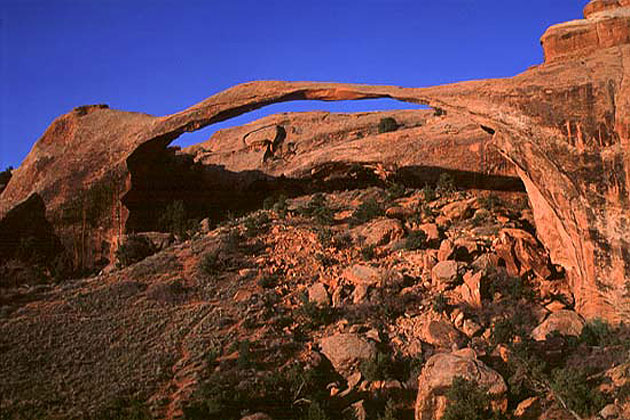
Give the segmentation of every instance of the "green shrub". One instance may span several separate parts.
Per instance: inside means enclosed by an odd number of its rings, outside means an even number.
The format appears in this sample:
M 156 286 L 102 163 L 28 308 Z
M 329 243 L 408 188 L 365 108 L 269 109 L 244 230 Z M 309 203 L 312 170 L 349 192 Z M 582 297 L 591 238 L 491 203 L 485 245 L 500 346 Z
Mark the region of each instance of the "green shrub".
M 355 226 L 363 224 L 380 216 L 384 215 L 384 211 L 380 203 L 377 202 L 374 198 L 370 198 L 362 203 L 353 213 L 351 221 L 351 224 Z
M 183 201 L 179 200 L 173 202 L 166 206 L 159 220 L 159 226 L 162 231 L 169 232 L 181 236 L 185 236 L 188 226 L 188 222 L 186 210 Z
M 361 253 L 362 257 L 365 261 L 369 261 L 375 258 L 376 255 L 375 250 L 375 245 L 371 244 L 373 245 L 367 245 L 361 248 Z
M 503 318 L 496 321 L 493 326 L 492 331 L 492 342 L 494 345 L 503 344 L 508 344 L 512 342 L 516 333 L 514 324 L 509 318 Z
M 350 248 L 353 244 L 353 239 L 351 235 L 349 233 L 345 232 L 346 233 L 340 233 L 334 236 L 332 240 L 332 243 L 335 248 L 339 250 Z
M 225 268 L 224 262 L 220 256 L 218 251 L 210 251 L 203 255 L 199 263 L 199 270 L 203 273 L 210 276 L 214 275 L 221 271 Z
M 116 256 L 119 267 L 126 267 L 142 260 L 155 253 L 156 249 L 149 239 L 143 236 L 132 234 L 127 237 L 124 243 L 120 245 L 116 252 Z
M 258 279 L 257 284 L 261 287 L 267 289 L 273 288 L 277 284 L 278 276 L 276 275 L 264 275 Z
M 442 173 L 439 177 L 436 186 L 436 192 L 442 196 L 450 194 L 456 191 L 455 182 L 454 178 L 448 173 Z
M 481 388 L 475 381 L 471 381 L 460 377 L 455 377 L 451 387 L 446 394 L 448 401 L 444 414 L 440 420 L 494 420 L 507 419 L 504 415 L 499 412 L 492 410 L 491 404 L 492 398 L 485 389 Z
M 502 206 L 503 206 L 503 202 L 497 195 L 493 194 L 489 194 L 479 198 L 478 201 L 480 207 L 489 211 L 492 211 Z
M 379 123 L 378 130 L 379 134 L 396 131 L 399 127 L 399 125 L 395 119 L 391 117 L 386 117 L 381 119 Z
M 301 306 L 296 310 L 298 315 L 302 317 L 306 322 L 308 328 L 316 328 L 320 326 L 327 325 L 335 320 L 336 316 L 334 309 L 326 305 L 320 305 L 315 302 L 308 301 L 308 295 L 304 293 L 300 296 Z
M 436 117 L 442 116 L 447 114 L 445 110 L 441 108 L 437 107 L 435 107 L 434 110 L 434 116 L 438 116 Z
M 417 250 L 427 248 L 427 234 L 421 230 L 420 230 L 410 232 L 405 241 L 405 249 L 413 251 L 413 250 Z
M 0 172 L 0 185 L 7 185 L 10 180 L 12 176 L 13 168 L 11 165 L 4 170 Z
M 390 400 L 387 401 L 383 414 L 378 417 L 377 420 L 398 420 L 397 412 L 394 401 L 390 399 Z
M 425 202 L 429 202 L 433 201 L 437 198 L 435 189 L 431 186 L 427 184 L 422 190 L 423 197 Z
M 304 420 L 331 420 L 329 416 L 328 416 L 326 412 L 318 402 L 314 402 L 310 404 L 310 405 L 306 413 L 302 418 Z
M 401 184 L 397 183 L 392 183 L 388 185 L 387 192 L 387 196 L 388 200 L 395 200 L 404 196 L 407 195 L 407 190 L 405 186 Z
M 369 381 L 385 380 L 391 378 L 394 368 L 391 356 L 379 351 L 373 358 L 364 360 L 361 361 L 359 368 L 363 377 Z
M 440 313 L 446 312 L 449 306 L 448 301 L 444 294 L 440 293 L 435 297 L 435 299 L 433 302 L 432 307 L 435 312 Z
M 585 324 L 580 336 L 579 341 L 590 346 L 604 346 L 616 344 L 617 342 L 615 335 L 611 327 L 606 321 L 599 318 L 595 318 Z
M 606 404 L 606 400 L 603 395 L 596 386 L 589 385 L 588 377 L 584 371 L 574 367 L 554 370 L 552 377 L 551 387 L 555 394 L 563 400 L 569 408 L 584 417 L 589 417 L 600 411 Z
M 315 219 L 315 221 L 321 225 L 328 224 L 332 223 L 334 214 L 332 210 L 328 207 L 326 198 L 320 193 L 313 195 L 310 201 L 307 205 L 299 208 L 299 213 L 306 217 L 311 217 Z

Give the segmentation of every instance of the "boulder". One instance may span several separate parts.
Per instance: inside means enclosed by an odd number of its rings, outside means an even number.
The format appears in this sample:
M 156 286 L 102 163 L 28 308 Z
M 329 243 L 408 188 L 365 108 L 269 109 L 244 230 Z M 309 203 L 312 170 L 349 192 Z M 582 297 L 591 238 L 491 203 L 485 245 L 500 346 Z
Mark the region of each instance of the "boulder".
M 514 415 L 515 419 L 520 420 L 538 420 L 542 414 L 543 408 L 539 397 L 531 397 L 519 403 L 514 411 Z
M 349 377 L 356 369 L 361 361 L 373 358 L 377 352 L 374 345 L 365 340 L 356 334 L 347 333 L 345 334 L 338 334 L 321 339 L 320 345 L 322 353 L 329 359 L 336 371 L 345 377 Z
M 326 305 L 326 306 L 330 305 L 330 297 L 327 290 L 323 283 L 318 282 L 308 288 L 308 298 L 309 302 L 314 302 L 321 305 Z
M 361 240 L 363 245 L 372 245 L 376 246 L 380 245 L 384 245 L 401 238 L 404 236 L 404 230 L 400 221 L 393 219 L 382 218 L 368 223 L 352 230 L 352 236 L 358 240 Z
M 469 271 L 464 274 L 463 279 L 464 283 L 460 286 L 457 289 L 463 301 L 473 308 L 481 308 L 482 304 L 481 295 L 481 280 L 483 276 L 482 272 L 474 273 Z
M 521 276 L 526 274 L 527 272 L 532 271 L 538 276 L 543 279 L 549 278 L 551 274 L 549 259 L 544 249 L 531 234 L 523 230 L 517 229 L 506 228 L 500 231 L 498 242 L 495 245 L 495 250 L 500 258 L 504 260 L 509 274 L 513 276 Z
M 385 212 L 386 216 L 391 218 L 403 220 L 414 215 L 415 211 L 410 208 L 399 206 L 394 206 L 387 208 Z
M 436 264 L 431 271 L 431 276 L 433 284 L 437 286 L 441 291 L 452 286 L 460 280 L 460 264 L 455 261 L 443 261 Z
M 439 241 L 440 237 L 440 233 L 437 224 L 433 223 L 426 223 L 418 226 L 418 229 L 423 231 L 427 236 L 427 240 L 428 242 L 432 242 Z
M 474 381 L 482 387 L 487 388 L 489 393 L 496 397 L 496 407 L 505 410 L 507 406 L 507 400 L 505 396 L 507 392 L 507 387 L 502 377 L 496 372 L 477 359 L 475 352 L 471 349 L 465 349 L 450 353 L 443 353 L 432 356 L 425 364 L 418 380 L 418 393 L 415 408 L 415 420 L 434 420 L 442 417 L 447 403 L 446 394 L 455 377 L 461 377 L 465 379 Z
M 419 337 L 427 343 L 439 348 L 446 349 L 460 348 L 466 342 L 466 337 L 459 331 L 447 320 L 431 320 L 423 324 L 423 328 L 419 331 L 420 333 Z
M 448 204 L 444 206 L 441 210 L 442 219 L 445 223 L 463 220 L 472 216 L 473 209 L 470 200 L 460 200 Z
M 357 285 L 374 286 L 380 284 L 383 278 L 383 274 L 382 271 L 371 266 L 360 264 L 355 264 L 348 268 L 343 273 L 343 277 L 350 283 Z
M 552 313 L 539 325 L 532 331 L 532 338 L 538 341 L 544 341 L 550 333 L 555 332 L 565 336 L 579 336 L 581 333 L 584 326 L 584 321 L 582 317 L 573 311 L 567 310 L 562 310 Z
M 455 250 L 455 247 L 452 241 L 448 239 L 444 239 L 441 243 L 438 252 L 437 257 L 439 262 L 445 261 L 450 259 L 453 254 Z

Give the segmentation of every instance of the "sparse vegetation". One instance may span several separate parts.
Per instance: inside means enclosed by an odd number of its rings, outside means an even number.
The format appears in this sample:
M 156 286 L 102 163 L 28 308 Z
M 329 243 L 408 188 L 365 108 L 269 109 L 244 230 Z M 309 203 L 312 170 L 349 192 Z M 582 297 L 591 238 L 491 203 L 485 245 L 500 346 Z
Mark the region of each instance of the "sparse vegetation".
M 170 203 L 166 206 L 159 220 L 159 226 L 162 231 L 172 233 L 181 237 L 186 237 L 187 229 L 194 223 L 189 223 L 184 203 L 181 199 Z
M 441 293 L 439 293 L 435 298 L 432 305 L 433 310 L 438 313 L 442 313 L 447 311 L 449 306 L 448 301 L 445 295 Z
M 333 220 L 334 212 L 327 206 L 327 201 L 324 195 L 320 193 L 313 195 L 309 203 L 305 206 L 299 208 L 298 211 L 300 214 L 306 217 L 312 217 L 318 224 L 322 225 L 331 224 Z
M 366 380 L 370 381 L 385 380 L 393 377 L 394 365 L 390 355 L 380 351 L 378 351 L 373 358 L 361 361 L 360 366 L 359 365 L 361 373 Z
M 427 247 L 427 235 L 424 231 L 420 230 L 416 230 L 409 233 L 405 241 L 405 248 L 408 250 L 416 250 L 423 249 Z
M 448 401 L 444 414 L 440 420 L 496 420 L 507 419 L 502 413 L 493 410 L 491 405 L 492 397 L 487 391 L 479 386 L 476 382 L 465 379 L 461 377 L 455 377 L 451 386 L 446 394 Z
M 380 216 L 384 215 L 384 211 L 380 203 L 373 198 L 370 198 L 361 203 L 361 204 L 354 212 L 351 220 L 351 224 L 355 226 L 363 224 Z
M 376 255 L 375 250 L 375 246 L 373 245 L 367 245 L 361 248 L 361 253 L 362 257 L 365 261 L 369 261 L 375 258 Z
M 556 395 L 566 404 L 569 409 L 584 417 L 591 416 L 600 411 L 606 404 L 606 399 L 602 393 L 596 387 L 589 384 L 588 376 L 583 370 L 573 368 L 567 368 L 557 369 L 553 372 L 551 386 Z
M 386 117 L 381 119 L 379 123 L 378 130 L 379 134 L 396 131 L 399 127 L 399 125 L 395 119 L 391 117 Z
M 455 181 L 453 177 L 448 173 L 442 173 L 439 177 L 436 186 L 436 192 L 441 196 L 449 195 L 456 191 Z

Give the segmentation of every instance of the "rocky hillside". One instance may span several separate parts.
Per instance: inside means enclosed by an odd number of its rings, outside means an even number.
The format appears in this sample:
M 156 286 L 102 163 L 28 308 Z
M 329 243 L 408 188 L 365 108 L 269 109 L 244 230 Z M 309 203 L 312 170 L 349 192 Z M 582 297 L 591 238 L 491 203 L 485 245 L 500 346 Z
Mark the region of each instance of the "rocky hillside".
M 1 381 L 2 418 L 209 418 L 235 419 L 260 412 L 274 419 L 376 418 L 457 419 L 457 410 L 493 408 L 516 418 L 571 418 L 569 409 L 584 418 L 603 410 L 630 416 L 630 364 L 627 332 L 598 321 L 587 322 L 573 311 L 574 301 L 562 270 L 553 264 L 534 235 L 532 215 L 524 195 L 497 196 L 456 191 L 448 177 L 442 177 L 438 189 L 411 190 L 394 184 L 388 190 L 374 188 L 267 201 L 267 209 L 227 220 L 222 226 L 209 231 L 205 222 L 186 241 L 158 234 L 130 236 L 119 256 L 124 267 L 95 277 L 59 284 L 3 289 Z M 445 390 L 456 377 L 464 389 L 472 388 L 480 400 L 471 402 Z
M 371 420 L 630 419 L 630 189 L 630 87 L 630 1 L 592 0 L 584 10 L 585 19 L 551 26 L 541 39 L 546 62 L 510 79 L 482 80 L 422 89 L 312 82 L 255 81 L 228 89 L 176 114 L 159 117 L 110 109 L 105 105 L 82 106 L 54 120 L 19 168 L 0 173 L 0 419 L 12 419 L 345 419 Z M 181 135 L 279 101 L 326 100 L 389 98 L 429 106 L 425 109 L 348 114 L 317 112 L 279 114 L 219 132 L 203 143 L 183 150 L 168 145 Z

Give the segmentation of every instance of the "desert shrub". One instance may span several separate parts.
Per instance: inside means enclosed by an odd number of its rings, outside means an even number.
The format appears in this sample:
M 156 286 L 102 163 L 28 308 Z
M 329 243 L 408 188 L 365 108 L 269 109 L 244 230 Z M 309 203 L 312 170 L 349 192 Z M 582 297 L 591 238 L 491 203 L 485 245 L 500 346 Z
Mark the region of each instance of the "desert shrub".
M 306 420 L 331 420 L 329 416 L 328 416 L 326 412 L 318 402 L 312 402 L 309 406 L 306 412 L 301 419 Z
M 555 394 L 563 400 L 569 408 L 584 417 L 588 417 L 600 411 L 606 404 L 606 399 L 596 386 L 591 386 L 585 372 L 579 369 L 573 367 L 554 370 L 551 383 L 551 387 Z
M 599 318 L 597 318 L 587 322 L 584 326 L 578 341 L 590 346 L 603 346 L 612 345 L 617 343 L 616 335 L 613 330 L 607 322 Z
M 249 340 L 244 340 L 239 343 L 238 356 L 237 363 L 240 368 L 244 369 L 250 367 L 252 363 L 251 356 L 251 344 Z
M 492 217 L 491 212 L 482 210 L 479 210 L 475 212 L 474 216 L 471 220 L 471 222 L 473 226 L 478 227 L 484 225 L 484 224 L 492 222 Z
M 449 306 L 448 301 L 444 294 L 440 293 L 435 297 L 435 298 L 432 305 L 433 310 L 438 313 L 446 312 Z
M 351 221 L 351 224 L 355 226 L 363 224 L 367 222 L 383 215 L 384 211 L 380 203 L 373 198 L 370 198 L 362 203 L 353 213 Z
M 502 200 L 498 196 L 494 194 L 489 194 L 479 198 L 478 202 L 481 208 L 486 209 L 484 210 L 492 211 L 502 206 L 503 204 Z
M 515 334 L 515 327 L 511 319 L 507 318 L 503 318 L 496 321 L 492 327 L 491 336 L 491 340 L 494 345 L 503 344 L 507 344 L 511 343 L 514 338 Z
M 278 278 L 278 276 L 276 275 L 267 274 L 262 276 L 258 279 L 257 284 L 261 287 L 267 289 L 273 288 L 277 284 Z
M 435 200 L 436 198 L 436 193 L 435 189 L 431 186 L 427 184 L 422 190 L 423 197 L 425 202 L 430 202 Z
M 136 263 L 154 254 L 156 250 L 154 246 L 148 238 L 143 236 L 133 234 L 128 236 L 124 243 L 120 245 L 116 252 L 116 258 L 120 267 L 126 267 Z
M 97 415 L 91 417 L 91 420 L 151 420 L 153 417 L 149 410 L 143 402 L 134 398 L 127 397 L 125 398 L 118 398 L 96 414 Z
M 299 208 L 298 212 L 304 216 L 314 218 L 316 222 L 322 225 L 332 223 L 334 214 L 332 210 L 328 207 L 326 198 L 320 193 L 313 196 L 308 204 Z
M 394 366 L 392 359 L 389 354 L 387 354 L 381 351 L 378 351 L 373 358 L 364 360 L 361 361 L 359 368 L 363 377 L 369 381 L 385 380 L 390 378 L 393 376 Z
M 481 388 L 475 381 L 471 381 L 460 377 L 455 377 L 451 387 L 446 394 L 448 401 L 444 414 L 440 420 L 498 420 L 507 418 L 502 413 L 492 410 L 491 406 L 492 398 L 485 389 Z
M 249 237 L 254 237 L 260 234 L 267 232 L 269 225 L 270 221 L 269 217 L 267 213 L 261 212 L 263 213 L 256 213 L 249 216 L 244 220 L 245 235 Z
M 438 116 L 437 117 L 441 116 L 446 115 L 446 111 L 444 109 L 437 107 L 435 107 L 434 110 L 434 116 Z
M 369 261 L 375 258 L 375 245 L 367 245 L 361 248 L 361 253 L 362 257 L 365 261 Z
M 270 196 L 266 198 L 263 202 L 263 208 L 267 210 L 271 210 L 275 212 L 280 218 L 284 218 L 286 215 L 288 210 L 287 197 L 282 194 L 276 197 Z
M 339 250 L 346 249 L 352 246 L 353 242 L 353 238 L 352 237 L 349 233 L 345 232 L 346 233 L 340 233 L 334 236 L 332 240 L 332 243 L 335 248 Z
M 390 400 L 387 401 L 383 414 L 378 417 L 377 420 L 398 420 L 397 412 L 394 401 L 390 399 Z
M 226 267 L 223 260 L 220 256 L 219 252 L 215 250 L 205 253 L 202 257 L 199 263 L 199 270 L 203 273 L 210 276 L 214 275 L 221 271 Z
M 387 196 L 388 200 L 395 200 L 404 196 L 407 195 L 407 190 L 405 186 L 401 184 L 397 183 L 392 183 L 388 185 L 387 192 Z
M 427 234 L 421 230 L 420 230 L 410 232 L 405 241 L 405 249 L 410 250 L 416 250 L 423 249 L 427 247 Z
M 441 195 L 447 195 L 452 193 L 456 191 L 455 182 L 454 178 L 448 173 L 442 173 L 439 177 L 436 186 L 436 192 Z
M 308 301 L 308 295 L 305 293 L 300 296 L 301 306 L 296 310 L 298 315 L 305 320 L 308 328 L 316 328 L 320 326 L 327 325 L 334 321 L 336 314 L 332 307 L 325 305 L 320 305 L 315 302 Z
M 381 119 L 378 126 L 378 130 L 379 134 L 396 131 L 399 127 L 399 125 L 395 119 L 391 117 L 386 117 Z
M 158 221 L 161 231 L 168 232 L 181 236 L 185 236 L 188 226 L 188 222 L 186 210 L 183 201 L 179 200 L 168 203 Z

